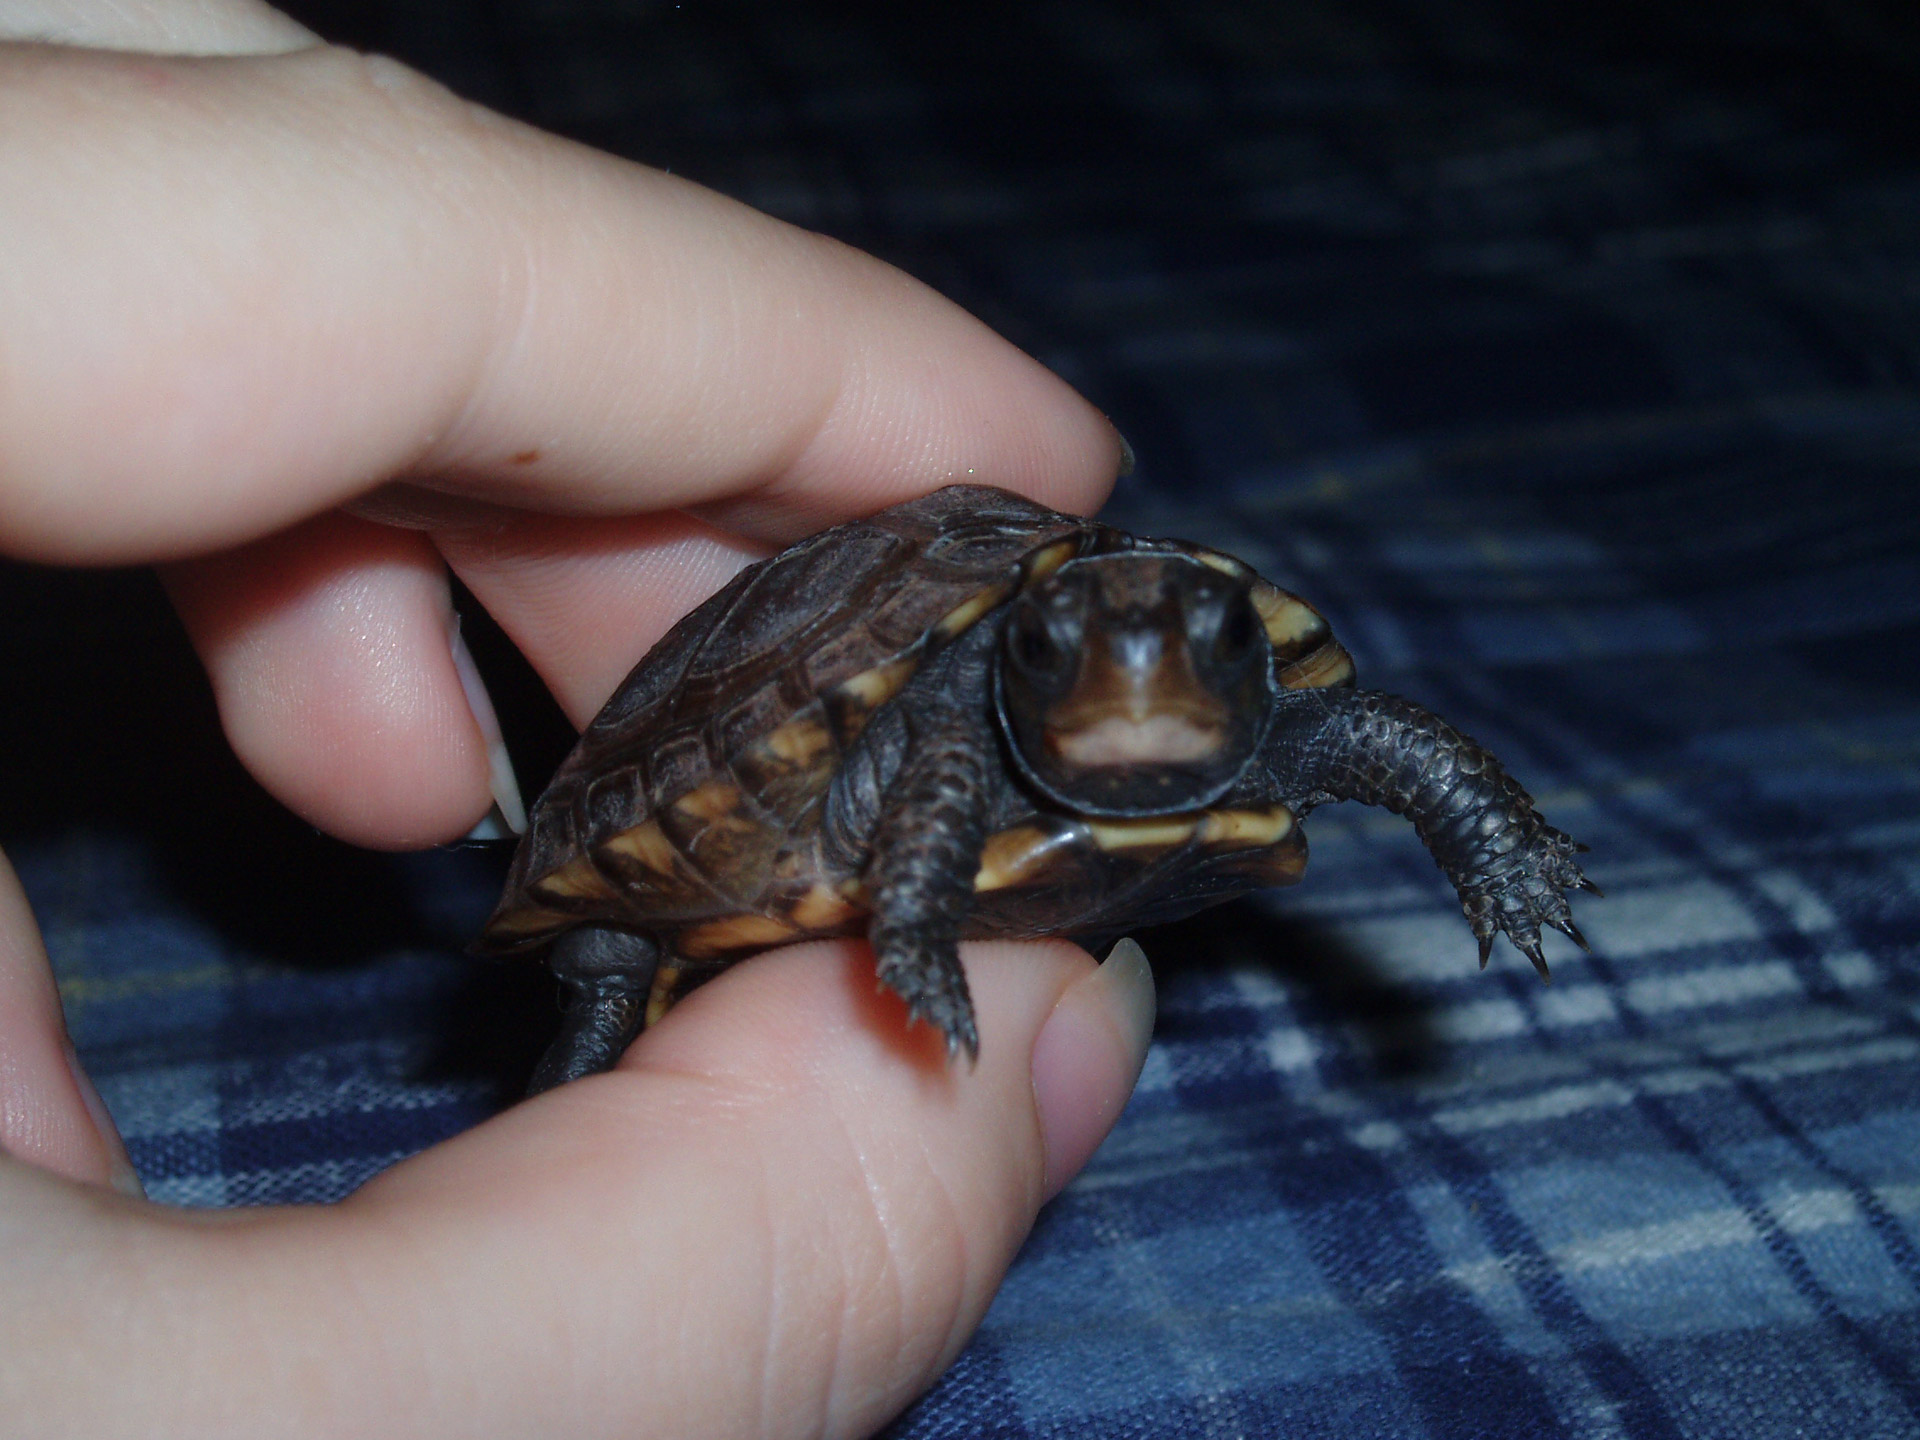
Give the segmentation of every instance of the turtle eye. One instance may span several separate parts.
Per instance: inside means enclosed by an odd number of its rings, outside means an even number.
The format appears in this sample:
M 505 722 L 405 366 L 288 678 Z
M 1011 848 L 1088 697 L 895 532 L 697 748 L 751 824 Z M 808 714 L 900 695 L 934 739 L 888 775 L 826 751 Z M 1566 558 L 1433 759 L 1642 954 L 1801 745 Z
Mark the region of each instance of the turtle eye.
M 1246 654 L 1253 646 L 1259 634 L 1259 629 L 1251 604 L 1242 599 L 1236 603 L 1230 603 L 1215 635 L 1215 654 L 1222 660 L 1234 660 Z
M 1022 607 L 1016 617 L 1009 643 L 1011 657 L 1021 669 L 1041 677 L 1056 677 L 1063 668 L 1066 653 L 1056 641 L 1048 624 L 1036 608 Z

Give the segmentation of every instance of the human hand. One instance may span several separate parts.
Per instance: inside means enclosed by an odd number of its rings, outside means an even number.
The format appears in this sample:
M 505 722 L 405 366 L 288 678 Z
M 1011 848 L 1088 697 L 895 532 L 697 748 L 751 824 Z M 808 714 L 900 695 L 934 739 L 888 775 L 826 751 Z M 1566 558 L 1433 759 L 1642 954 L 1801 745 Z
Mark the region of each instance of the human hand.
M 991 480 L 1072 510 L 1097 503 L 1119 455 L 1111 427 L 1055 378 L 897 271 L 691 186 L 486 116 L 394 65 L 326 49 L 272 11 L 218 1 L 189 8 L 14 4 L 0 30 L 68 43 L 0 45 L 0 550 L 67 564 L 158 561 L 209 672 L 231 742 L 262 782 L 313 823 L 359 843 L 400 847 L 456 837 L 488 808 L 499 774 L 484 701 L 463 682 L 444 573 L 451 564 L 582 722 L 669 623 L 769 545 L 959 478 Z M 0 1187 L 0 1408 L 13 1434 L 862 1434 L 896 1411 L 958 1353 L 1040 1203 L 1082 1164 L 1123 1104 L 1144 1051 L 1152 982 L 1130 953 L 1099 970 L 1069 945 L 970 947 L 967 962 L 987 1044 L 976 1071 L 948 1073 L 850 945 L 801 946 L 729 972 L 641 1039 L 618 1070 L 541 1098 L 386 1173 L 336 1208 L 189 1216 L 103 1190 L 125 1158 L 67 1051 L 44 955 L 11 872 L 0 872 Z

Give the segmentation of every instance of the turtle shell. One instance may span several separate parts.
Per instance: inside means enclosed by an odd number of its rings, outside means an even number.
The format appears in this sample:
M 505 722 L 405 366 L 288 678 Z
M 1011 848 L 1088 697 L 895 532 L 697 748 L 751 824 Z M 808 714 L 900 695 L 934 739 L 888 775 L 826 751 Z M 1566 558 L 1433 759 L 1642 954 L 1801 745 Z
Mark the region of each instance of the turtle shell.
M 953 487 L 818 534 L 750 567 L 680 622 L 640 661 L 585 732 L 534 808 L 502 898 L 479 943 L 489 951 L 531 950 L 583 920 L 653 929 L 758 909 L 789 841 L 810 829 L 841 756 L 877 710 L 909 680 L 931 654 L 1002 604 L 1022 586 L 1092 546 L 1102 528 L 988 487 Z
M 1275 652 L 1275 679 L 1292 689 L 1352 683 L 1353 664 L 1313 607 L 1259 578 L 1240 560 L 1184 542 L 1146 541 L 992 488 L 956 486 L 812 537 L 746 570 L 672 629 L 625 679 L 536 803 L 502 897 L 477 947 L 497 954 L 536 950 L 576 924 L 623 926 L 664 936 L 679 960 L 714 963 L 799 937 L 857 930 L 865 913 L 857 878 L 824 873 L 817 850 L 824 798 L 843 757 L 876 713 L 946 644 L 1001 609 L 1021 590 L 1077 557 L 1133 548 L 1172 550 L 1247 581 Z M 1034 812 L 1003 814 L 982 858 L 972 934 L 1077 933 L 1192 911 L 1227 892 L 1291 882 L 1305 865 L 1305 846 L 1283 806 L 1163 820 L 1100 823 Z

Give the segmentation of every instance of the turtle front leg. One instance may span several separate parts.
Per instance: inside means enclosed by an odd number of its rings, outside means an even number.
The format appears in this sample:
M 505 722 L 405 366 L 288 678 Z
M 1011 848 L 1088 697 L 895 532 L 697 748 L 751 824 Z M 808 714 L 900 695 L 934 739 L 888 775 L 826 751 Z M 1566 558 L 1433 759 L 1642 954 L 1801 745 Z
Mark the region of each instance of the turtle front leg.
M 888 790 L 864 878 L 874 911 L 868 932 L 880 979 L 906 1001 L 911 1017 L 931 1022 L 945 1034 L 950 1058 L 961 1049 L 977 1061 L 978 1036 L 972 1003 L 958 953 L 958 936 L 970 906 L 985 835 L 989 793 L 987 739 L 959 725 L 918 741 Z
M 1528 794 L 1491 753 L 1431 712 L 1395 695 L 1355 690 L 1297 691 L 1284 699 L 1267 743 L 1269 768 L 1276 788 L 1297 814 L 1325 801 L 1353 799 L 1406 815 L 1458 892 L 1485 966 L 1496 934 L 1504 931 L 1545 979 L 1549 977 L 1539 941 L 1542 926 L 1551 926 L 1588 948 L 1571 915 L 1565 891 L 1581 888 L 1600 893 L 1573 859 L 1580 846 L 1537 813 Z
M 639 933 L 601 927 L 581 927 L 565 933 L 553 946 L 548 962 L 563 986 L 563 1018 L 560 1030 L 534 1071 L 527 1093 L 531 1096 L 614 1066 L 644 1024 L 649 993 L 660 958 L 660 945 Z

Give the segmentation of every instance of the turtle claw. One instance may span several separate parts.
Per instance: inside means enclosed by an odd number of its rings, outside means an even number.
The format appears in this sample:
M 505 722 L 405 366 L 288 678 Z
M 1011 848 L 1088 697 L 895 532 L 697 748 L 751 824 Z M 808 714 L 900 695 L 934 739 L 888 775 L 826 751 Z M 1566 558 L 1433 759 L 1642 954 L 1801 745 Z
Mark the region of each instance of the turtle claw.
M 1598 898 L 1605 898 L 1604 891 L 1588 877 L 1582 875 L 1574 882 L 1574 887 L 1591 893 Z
M 1530 961 L 1544 983 L 1551 983 L 1551 976 L 1537 936 L 1525 942 L 1516 940 L 1515 944 Z
M 1486 968 L 1496 936 L 1504 932 L 1519 951 L 1527 957 L 1543 981 L 1552 981 L 1542 947 L 1542 926 L 1549 926 L 1566 935 L 1585 952 L 1592 953 L 1591 945 L 1574 922 L 1567 898 L 1572 891 L 1586 889 L 1599 893 L 1571 859 L 1576 843 L 1529 812 L 1522 842 L 1503 853 L 1504 863 L 1496 872 L 1457 882 L 1463 910 L 1479 942 L 1481 969 Z
M 1567 936 L 1586 953 L 1592 954 L 1592 947 L 1569 915 L 1562 914 L 1549 917 L 1548 923 Z
M 977 1066 L 979 1055 L 979 1046 L 977 1033 L 970 1016 L 963 1025 L 946 1030 L 947 1061 L 951 1065 L 964 1050 L 970 1068 Z

